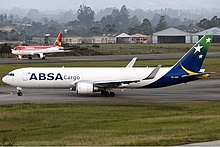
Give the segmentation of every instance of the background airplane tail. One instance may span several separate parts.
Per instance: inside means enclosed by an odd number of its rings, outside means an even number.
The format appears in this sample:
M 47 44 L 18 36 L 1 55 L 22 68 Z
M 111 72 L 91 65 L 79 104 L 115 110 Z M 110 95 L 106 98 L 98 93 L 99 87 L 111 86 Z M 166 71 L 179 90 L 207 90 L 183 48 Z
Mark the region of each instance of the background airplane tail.
M 203 62 L 205 58 L 209 47 L 211 43 L 211 41 L 213 37 L 213 35 L 204 35 L 187 53 L 175 64 L 173 68 L 180 68 L 184 70 L 185 70 L 187 69 L 188 71 L 197 72 L 195 73 L 199 72 L 202 66 Z
M 62 33 L 59 33 L 58 37 L 57 37 L 55 42 L 54 45 L 55 46 L 62 46 Z

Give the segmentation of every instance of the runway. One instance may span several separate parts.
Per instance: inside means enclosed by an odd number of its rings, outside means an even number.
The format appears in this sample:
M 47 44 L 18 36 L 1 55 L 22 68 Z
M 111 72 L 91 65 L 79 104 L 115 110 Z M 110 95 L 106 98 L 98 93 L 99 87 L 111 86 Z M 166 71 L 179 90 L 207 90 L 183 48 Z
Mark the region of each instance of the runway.
M 81 103 L 96 102 L 193 102 L 200 101 L 208 102 L 212 101 L 220 102 L 220 79 L 215 80 L 203 80 L 195 81 L 190 83 L 177 85 L 175 86 L 161 88 L 155 89 L 127 89 L 123 91 L 119 90 L 114 90 L 117 96 L 113 97 L 103 97 L 100 93 L 96 93 L 88 95 L 78 95 L 74 92 L 67 89 L 23 89 L 23 96 L 19 97 L 16 93 L 16 88 L 7 86 L 0 87 L 0 104 L 2 105 L 6 104 L 27 103 L 37 103 L 41 104 L 54 103 L 76 103 L 83 102 Z
M 177 54 L 157 54 L 139 55 L 120 55 L 114 56 L 116 55 L 97 56 L 80 56 L 62 57 L 47 57 L 47 59 L 45 60 L 34 58 L 31 60 L 29 60 L 25 58 L 21 60 L 17 60 L 16 58 L 0 58 L 0 64 L 18 64 L 37 63 L 48 63 L 67 62 L 83 62 L 102 61 L 130 61 L 133 57 L 137 57 L 139 61 L 140 60 L 160 60 L 175 59 L 179 59 L 185 54 L 179 54 L 175 53 Z M 207 58 L 220 58 L 220 54 L 218 53 L 208 53 Z

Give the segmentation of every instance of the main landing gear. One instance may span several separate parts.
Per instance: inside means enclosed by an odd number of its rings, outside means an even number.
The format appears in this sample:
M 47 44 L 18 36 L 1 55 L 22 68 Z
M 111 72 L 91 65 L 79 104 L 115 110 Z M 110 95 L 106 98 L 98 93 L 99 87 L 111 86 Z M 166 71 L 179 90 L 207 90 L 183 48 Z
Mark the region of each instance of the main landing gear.
M 103 90 L 102 89 L 101 94 L 107 97 L 110 97 L 108 96 L 113 97 L 115 96 L 115 93 L 110 91 L 111 92 Z
M 28 59 L 31 60 L 32 58 L 32 56 L 28 56 Z
M 21 87 L 17 87 L 17 94 L 18 96 L 22 96 L 22 94 L 23 94 L 21 90 L 23 89 Z

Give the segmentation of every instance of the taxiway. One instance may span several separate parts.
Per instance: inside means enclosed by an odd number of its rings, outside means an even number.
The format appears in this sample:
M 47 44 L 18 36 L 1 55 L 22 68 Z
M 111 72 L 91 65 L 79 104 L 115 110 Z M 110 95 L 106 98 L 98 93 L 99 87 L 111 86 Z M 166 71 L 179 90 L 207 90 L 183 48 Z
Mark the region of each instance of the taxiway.
M 185 54 L 180 54 L 176 53 L 174 54 L 157 54 L 139 55 L 116 55 L 118 56 L 113 55 L 99 56 L 80 56 L 62 57 L 47 57 L 47 59 L 45 60 L 34 58 L 31 60 L 29 60 L 25 58 L 21 60 L 17 60 L 16 58 L 0 58 L 0 64 L 19 64 L 38 63 L 48 63 L 67 62 L 84 62 L 103 61 L 130 61 L 133 57 L 137 57 L 139 61 L 140 60 L 160 60 L 175 59 L 179 59 Z M 207 58 L 220 58 L 220 54 L 218 53 L 208 53 Z
M 192 82 L 185 84 L 176 85 L 174 86 L 155 89 L 136 89 L 114 90 L 117 96 L 113 97 L 103 97 L 100 93 L 96 93 L 88 95 L 78 95 L 74 92 L 67 89 L 23 89 L 23 96 L 17 96 L 16 89 L 15 87 L 4 86 L 0 87 L 0 105 L 6 104 L 25 103 L 40 103 L 38 104 L 47 103 L 70 103 L 87 102 L 85 103 L 92 102 L 189 102 L 202 101 L 207 102 L 212 101 L 216 101 L 220 102 L 220 79 L 216 80 L 201 80 Z

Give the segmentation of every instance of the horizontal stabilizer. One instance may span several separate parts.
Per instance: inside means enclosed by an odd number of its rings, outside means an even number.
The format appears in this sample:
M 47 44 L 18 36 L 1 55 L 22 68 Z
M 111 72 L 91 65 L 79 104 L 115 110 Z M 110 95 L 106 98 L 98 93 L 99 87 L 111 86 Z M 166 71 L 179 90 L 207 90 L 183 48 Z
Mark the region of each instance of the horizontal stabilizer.
M 155 77 L 162 65 L 158 65 L 150 74 L 149 76 L 142 80 L 154 79 L 153 78 Z
M 204 78 L 209 76 L 209 74 L 213 74 L 216 72 L 204 72 L 202 73 L 197 73 L 189 75 L 182 75 L 181 77 L 185 78 L 186 77 L 193 77 Z
M 134 65 L 137 59 L 137 57 L 134 57 L 128 64 L 126 67 L 127 68 L 132 68 Z

